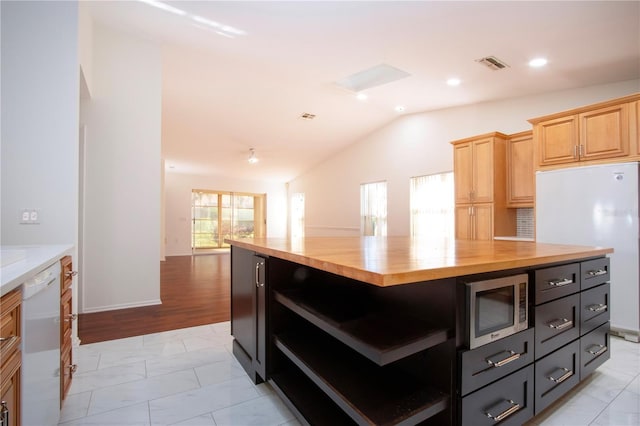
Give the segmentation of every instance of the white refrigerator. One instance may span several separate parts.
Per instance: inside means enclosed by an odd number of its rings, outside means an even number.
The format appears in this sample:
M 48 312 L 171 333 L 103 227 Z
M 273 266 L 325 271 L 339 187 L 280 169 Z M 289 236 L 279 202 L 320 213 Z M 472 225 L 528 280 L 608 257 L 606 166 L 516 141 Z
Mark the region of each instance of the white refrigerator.
M 633 162 L 561 169 L 536 173 L 536 242 L 557 243 L 611 247 L 615 250 L 611 256 L 611 330 L 627 339 L 638 342 L 640 334 L 640 296 L 639 273 L 640 269 L 639 214 L 639 163 Z

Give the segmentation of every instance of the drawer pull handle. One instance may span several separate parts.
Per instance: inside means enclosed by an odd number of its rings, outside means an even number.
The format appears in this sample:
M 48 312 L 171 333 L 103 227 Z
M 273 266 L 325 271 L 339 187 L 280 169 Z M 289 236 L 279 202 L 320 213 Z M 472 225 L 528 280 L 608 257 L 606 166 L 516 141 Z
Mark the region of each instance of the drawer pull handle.
M 555 280 L 550 281 L 547 283 L 551 286 L 556 287 L 560 287 L 571 284 L 574 282 L 572 279 L 566 278 L 565 279 Z
M 565 318 L 559 320 L 555 320 L 554 322 L 548 324 L 549 327 L 558 330 L 562 330 L 566 328 L 570 327 L 573 325 L 573 321 Z
M 65 271 L 65 276 L 68 277 L 72 277 L 77 276 L 78 272 L 76 271 L 67 271 L 66 273 Z
M 77 314 L 70 314 L 63 320 L 66 322 L 70 322 L 77 319 Z
M 587 352 L 595 356 L 598 356 L 607 351 L 607 346 L 598 344 L 590 346 L 587 350 Z M 598 349 L 594 351 L 595 348 L 599 348 Z
M 593 304 L 595 305 L 591 305 L 588 307 L 589 311 L 596 312 L 600 312 L 606 310 L 608 306 L 605 304 Z
M 504 351 L 493 355 L 485 359 L 486 362 L 494 368 L 501 367 L 507 364 L 520 358 L 522 354 L 509 350 Z M 507 353 L 509 356 L 498 361 L 493 361 L 491 358 L 495 357 L 503 353 Z
M 561 375 L 561 376 L 557 378 L 553 377 L 553 375 L 549 376 L 548 379 L 558 384 L 563 382 L 575 374 L 574 373 L 573 371 L 566 368 L 560 368 L 559 371 L 565 373 Z
M 607 274 L 607 271 L 604 269 L 600 269 L 596 270 L 592 270 L 587 272 L 588 275 L 593 277 Z
M 512 400 L 505 400 L 504 402 L 508 403 L 510 406 L 499 414 L 494 416 L 487 410 L 485 413 L 487 417 L 492 419 L 496 422 L 502 421 L 519 410 L 521 408 L 520 404 L 516 403 Z
M 15 336 L 5 337 L 0 337 L 0 343 L 5 342 L 9 342 L 17 338 L 17 336 L 13 335 Z
M 68 365 L 68 367 L 70 371 L 70 373 L 75 373 L 77 370 L 77 364 L 72 364 Z
M 1 401 L 0 404 L 0 426 L 9 426 L 10 422 L 9 415 L 9 410 L 6 401 Z

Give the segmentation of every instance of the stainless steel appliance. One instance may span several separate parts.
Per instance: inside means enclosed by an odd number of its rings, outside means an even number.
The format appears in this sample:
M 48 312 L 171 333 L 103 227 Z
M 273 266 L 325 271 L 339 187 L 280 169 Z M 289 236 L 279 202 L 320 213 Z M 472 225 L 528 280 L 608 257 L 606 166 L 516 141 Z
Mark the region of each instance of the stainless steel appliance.
M 609 255 L 613 272 L 611 283 L 611 330 L 629 340 L 638 342 L 640 338 L 640 288 L 639 197 L 639 166 L 637 162 L 577 167 L 536 173 L 536 242 L 612 247 L 615 252 Z
M 22 426 L 42 426 L 57 425 L 60 413 L 60 276 L 61 270 L 60 263 L 56 262 L 23 284 L 22 329 L 21 410 Z
M 472 349 L 524 330 L 528 328 L 528 277 L 526 273 L 512 276 L 466 283 L 467 314 L 466 329 L 467 345 Z

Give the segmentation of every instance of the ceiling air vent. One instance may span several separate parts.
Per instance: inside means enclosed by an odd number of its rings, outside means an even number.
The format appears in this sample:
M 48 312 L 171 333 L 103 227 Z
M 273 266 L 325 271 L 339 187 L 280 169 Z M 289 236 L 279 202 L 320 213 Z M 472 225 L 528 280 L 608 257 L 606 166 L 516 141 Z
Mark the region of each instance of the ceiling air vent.
M 476 60 L 476 61 L 486 66 L 492 70 L 500 70 L 509 67 L 506 63 L 500 60 L 493 56 L 489 56 Z
M 302 113 L 300 117 L 302 119 L 307 120 L 311 120 L 315 118 L 316 116 L 315 114 L 307 113 Z

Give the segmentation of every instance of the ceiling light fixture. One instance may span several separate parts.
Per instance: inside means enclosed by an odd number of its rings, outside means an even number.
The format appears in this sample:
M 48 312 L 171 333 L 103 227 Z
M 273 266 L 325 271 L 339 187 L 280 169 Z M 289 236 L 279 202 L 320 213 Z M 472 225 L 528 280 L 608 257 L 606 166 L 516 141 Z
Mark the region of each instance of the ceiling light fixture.
M 458 78 L 450 78 L 445 82 L 450 86 L 458 86 L 461 84 L 461 80 Z
M 248 162 L 251 164 L 254 164 L 258 162 L 259 161 L 255 154 L 255 152 L 254 148 L 250 148 L 250 154 L 248 158 Z
M 404 112 L 405 108 L 404 106 L 400 105 L 399 105 L 395 107 L 395 111 L 399 113 Z
M 364 101 L 368 99 L 368 96 L 364 93 L 358 93 L 356 96 L 357 99 L 361 101 Z
M 529 61 L 529 66 L 533 68 L 537 68 L 544 67 L 548 62 L 546 58 L 540 57 L 539 58 L 535 58 Z

